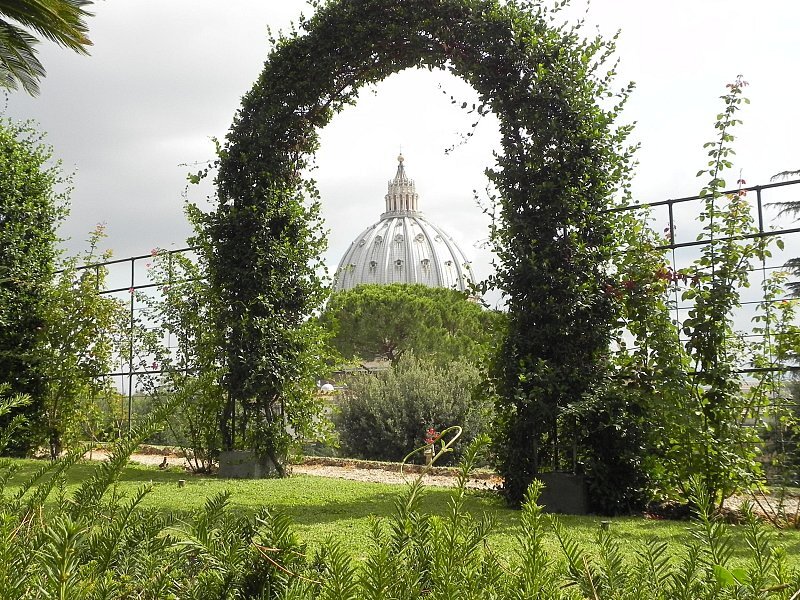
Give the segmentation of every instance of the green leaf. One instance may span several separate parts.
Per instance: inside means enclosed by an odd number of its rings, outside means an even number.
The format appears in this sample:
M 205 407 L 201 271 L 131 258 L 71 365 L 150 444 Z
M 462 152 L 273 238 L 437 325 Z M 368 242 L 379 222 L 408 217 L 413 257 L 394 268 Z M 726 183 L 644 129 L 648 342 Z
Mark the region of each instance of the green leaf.
M 750 578 L 748 574 L 745 569 L 741 568 L 735 568 L 730 570 L 730 574 L 734 577 L 739 584 L 745 584 L 750 582 Z

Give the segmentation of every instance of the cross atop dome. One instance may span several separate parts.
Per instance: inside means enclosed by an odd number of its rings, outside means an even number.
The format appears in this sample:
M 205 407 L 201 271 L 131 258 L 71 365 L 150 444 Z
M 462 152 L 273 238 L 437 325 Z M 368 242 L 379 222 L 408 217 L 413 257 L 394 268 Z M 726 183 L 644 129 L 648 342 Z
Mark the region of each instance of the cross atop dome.
M 388 192 L 385 197 L 386 205 L 386 214 L 402 212 L 405 213 L 418 213 L 418 193 L 416 193 L 414 181 L 408 178 L 404 166 L 404 158 L 402 152 L 398 157 L 398 165 L 396 174 L 393 180 L 390 180 L 388 184 Z

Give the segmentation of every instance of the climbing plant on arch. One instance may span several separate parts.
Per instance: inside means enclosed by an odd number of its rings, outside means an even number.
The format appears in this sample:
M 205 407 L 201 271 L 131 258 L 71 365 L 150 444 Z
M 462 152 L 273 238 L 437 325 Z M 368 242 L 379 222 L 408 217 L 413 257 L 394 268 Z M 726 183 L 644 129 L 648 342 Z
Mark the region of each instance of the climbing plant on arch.
M 302 333 L 308 317 L 324 296 L 316 268 L 324 244 L 314 184 L 303 173 L 318 146 L 318 131 L 339 111 L 356 101 L 360 89 L 407 68 L 446 69 L 472 85 L 481 98 L 480 111 L 493 111 L 500 120 L 502 154 L 489 174 L 500 204 L 492 235 L 499 259 L 497 272 L 486 285 L 500 289 L 507 297 L 511 329 L 495 368 L 500 400 L 496 450 L 510 500 L 519 501 L 534 474 L 552 465 L 562 409 L 592 388 L 602 375 L 616 309 L 606 291 L 606 269 L 613 246 L 612 230 L 602 212 L 627 175 L 627 156 L 621 150 L 628 128 L 616 128 L 613 121 L 628 91 L 610 89 L 614 69 L 605 65 L 614 43 L 582 37 L 578 28 L 558 24 L 559 15 L 535 2 L 516 0 L 335 0 L 315 4 L 315 15 L 301 21 L 299 30 L 275 40 L 261 76 L 244 99 L 221 152 L 217 180 L 219 207 L 207 217 L 206 228 L 214 249 L 210 259 L 211 279 L 223 299 L 216 319 L 230 372 L 226 383 L 232 400 L 242 405 L 244 420 L 259 431 L 262 452 L 279 459 L 286 450 L 282 419 L 308 408 L 298 384 L 314 348 L 314 336 Z

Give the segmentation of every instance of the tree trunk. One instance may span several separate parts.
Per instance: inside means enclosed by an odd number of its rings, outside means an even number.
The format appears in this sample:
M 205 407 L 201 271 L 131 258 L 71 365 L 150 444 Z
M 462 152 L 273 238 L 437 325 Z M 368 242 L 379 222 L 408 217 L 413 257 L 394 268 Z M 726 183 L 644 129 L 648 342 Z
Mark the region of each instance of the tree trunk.
M 225 451 L 230 451 L 234 449 L 235 433 L 235 400 L 232 399 L 229 393 L 228 398 L 224 406 L 222 414 L 220 416 L 220 430 L 222 437 L 222 446 Z
M 50 454 L 51 460 L 56 460 L 60 456 L 62 449 L 62 444 L 61 440 L 60 435 L 57 430 L 51 430 L 49 438 Z

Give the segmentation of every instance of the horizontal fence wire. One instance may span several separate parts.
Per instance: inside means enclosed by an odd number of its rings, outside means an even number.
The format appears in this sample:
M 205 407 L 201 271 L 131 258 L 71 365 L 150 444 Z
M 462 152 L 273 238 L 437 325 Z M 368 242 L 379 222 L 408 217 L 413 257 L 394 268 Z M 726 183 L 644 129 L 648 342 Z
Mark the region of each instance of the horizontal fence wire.
M 726 190 L 722 195 L 746 193 L 756 197 L 753 207 L 755 211 L 754 220 L 758 230 L 748 235 L 715 238 L 713 242 L 700 236 L 693 240 L 681 241 L 676 240 L 677 222 L 680 218 L 688 218 L 691 222 L 697 213 L 691 209 L 690 203 L 703 201 L 705 197 L 699 195 L 612 207 L 604 212 L 610 214 L 624 212 L 653 211 L 662 207 L 667 208 L 667 223 L 665 229 L 667 243 L 657 246 L 656 250 L 673 253 L 672 266 L 677 270 L 674 253 L 681 250 L 701 248 L 712 243 L 756 239 L 784 238 L 793 242 L 798 256 L 800 255 L 800 227 L 780 226 L 768 223 L 765 214 L 765 208 L 787 201 L 765 202 L 765 198 L 779 190 L 787 190 L 796 196 L 795 200 L 800 201 L 800 179 Z M 137 292 L 154 291 L 158 292 L 160 287 L 175 282 L 151 280 L 146 268 L 143 275 L 137 267 L 146 262 L 154 260 L 155 250 L 149 254 L 145 254 L 84 265 L 78 269 L 122 269 L 128 274 L 123 277 L 126 281 L 98 291 L 102 295 L 129 293 L 128 306 L 131 336 L 136 330 L 136 315 L 142 309 L 137 299 Z M 102 376 L 122 379 L 122 390 L 127 399 L 127 418 L 130 425 L 132 403 L 136 392 L 135 378 L 178 372 L 194 372 L 193 368 L 177 369 L 148 369 L 136 368 L 132 347 L 128 356 L 119 356 L 119 369 Z M 744 376 L 771 372 L 788 373 L 800 372 L 800 366 L 776 363 L 768 367 L 741 367 L 735 371 Z M 740 303 L 743 308 L 790 300 L 794 297 L 788 294 L 778 298 L 765 300 L 762 293 L 761 298 L 744 300 Z M 197 251 L 198 247 L 188 246 L 183 248 L 157 251 L 160 256 L 188 255 Z M 680 315 L 691 309 L 692 305 L 674 301 L 670 309 L 679 328 Z M 768 272 L 784 269 L 783 264 L 763 264 L 751 270 L 754 275 L 760 274 L 765 278 Z M 750 339 L 773 335 L 768 331 L 763 334 L 745 333 L 736 337 Z

